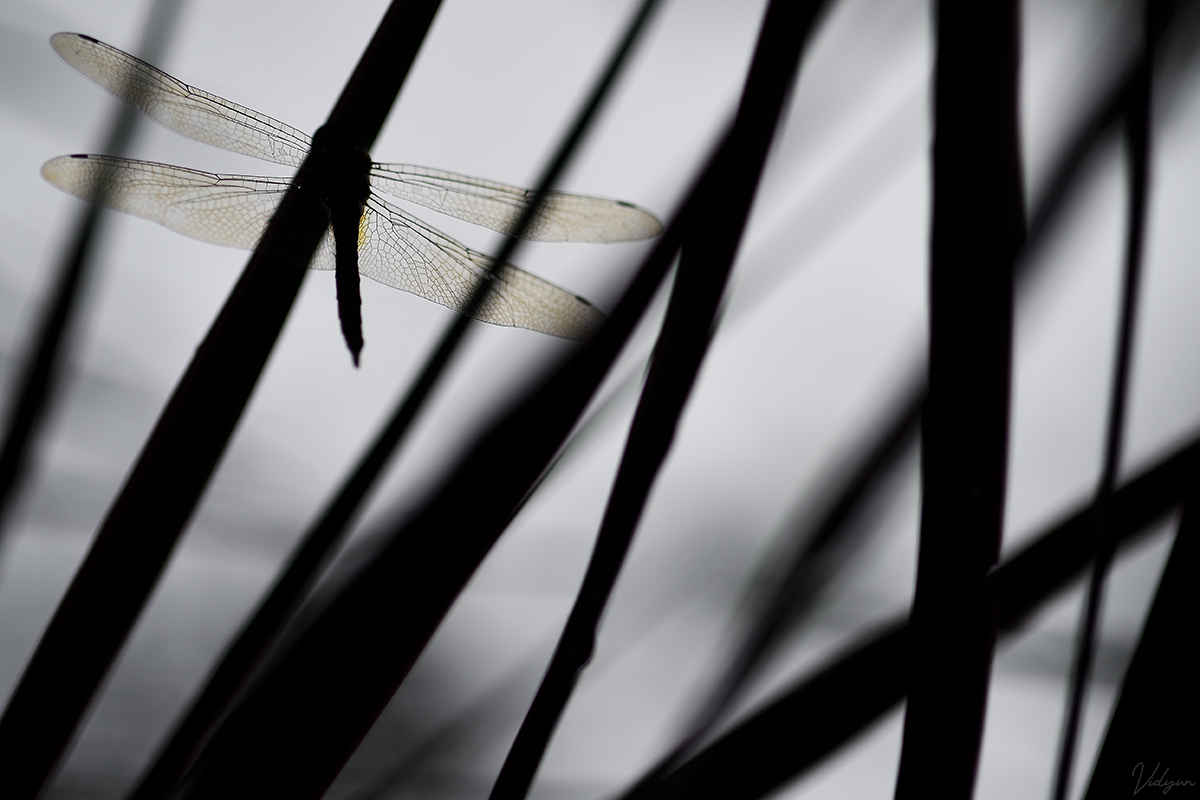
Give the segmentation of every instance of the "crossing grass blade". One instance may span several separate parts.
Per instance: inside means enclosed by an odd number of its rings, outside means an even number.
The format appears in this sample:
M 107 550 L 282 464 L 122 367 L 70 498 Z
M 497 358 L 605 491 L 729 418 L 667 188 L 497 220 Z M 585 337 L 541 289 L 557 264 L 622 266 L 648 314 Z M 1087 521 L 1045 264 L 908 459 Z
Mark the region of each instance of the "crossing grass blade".
M 1152 786 L 1166 793 L 1172 788 L 1188 789 L 1195 785 L 1194 776 L 1198 739 L 1193 721 L 1200 708 L 1200 691 L 1192 670 L 1194 659 L 1180 631 L 1194 625 L 1194 611 L 1200 604 L 1200 584 L 1194 579 L 1200 566 L 1200 524 L 1196 476 L 1183 506 L 1174 542 L 1137 647 L 1127 670 L 1084 799 L 1095 800 L 1127 793 L 1130 786 L 1137 790 Z
M 698 795 L 747 800 L 775 791 L 847 744 L 913 691 L 898 795 L 927 793 L 926 785 L 960 796 L 970 792 L 992 645 L 983 612 L 994 611 L 998 634 L 1009 637 L 1087 567 L 1089 527 L 1087 510 L 1076 512 L 988 575 L 996 550 L 1005 463 L 1009 315 L 995 286 L 1031 271 L 1062 212 L 1139 93 L 1137 69 L 1125 70 L 1078 119 L 1051 171 L 1021 250 L 1020 158 L 1012 115 L 1015 33 L 1007 23 L 974 30 L 946 16 L 939 24 L 931 401 L 926 405 L 915 377 L 858 454 L 823 468 L 842 477 L 806 516 L 816 525 L 784 532 L 794 538 L 815 530 L 763 611 L 742 623 L 744 639 L 731 650 L 728 671 L 664 757 L 621 797 L 668 800 Z M 166 780 L 130 798 L 319 797 L 370 729 L 489 550 L 539 484 L 682 248 L 682 269 L 612 504 L 620 525 L 605 523 L 604 580 L 586 582 L 577 602 L 590 607 L 574 652 L 587 656 L 650 487 L 712 338 L 728 334 L 717 311 L 741 228 L 722 231 L 755 197 L 759 155 L 734 136 L 724 137 L 601 335 L 544 373 L 542 380 L 488 428 L 426 501 L 402 521 L 389 520 L 379 553 L 330 580 L 280 642 L 272 643 L 341 534 L 321 535 L 264 626 Z M 63 751 L 45 731 L 66 742 L 81 712 L 119 649 L 199 497 L 271 346 L 300 277 L 285 269 L 284 293 L 247 273 L 226 310 L 229 317 L 250 303 L 270 321 L 233 345 L 209 342 L 196 359 L 220 379 L 185 378 L 111 519 L 167 535 L 117 539 L 105 527 L 0 726 L 0 766 L 15 797 L 33 797 Z M 854 545 L 846 530 L 892 461 L 914 440 L 923 407 L 927 485 L 922 568 L 912 624 L 894 619 L 707 745 L 701 746 L 797 613 L 811 609 L 825 576 L 817 568 L 832 547 Z M 1170 712 L 1196 706 L 1176 643 L 1191 609 L 1185 576 L 1194 569 L 1194 510 L 1189 506 L 1100 755 L 1089 797 L 1128 783 L 1130 744 L 1149 727 L 1167 739 Z M 1128 543 L 1173 507 L 1200 468 L 1200 441 L 1194 441 L 1113 493 L 1106 520 L 1114 537 Z M 496 783 L 496 798 L 524 797 L 585 657 L 575 657 L 538 738 L 515 743 L 513 760 L 526 762 L 517 781 Z M 414 792 L 428 760 L 481 718 L 467 714 L 447 729 L 447 735 L 373 783 L 380 797 Z M 986 242 L 993 285 L 972 285 L 950 269 L 967 261 L 954 237 Z M 973 667 L 946 680 L 947 655 L 928 644 L 961 621 Z M 338 103 L 352 140 L 383 119 L 385 104 L 363 111 Z M 1012 2 L 939 5 L 939 14 L 1011 13 Z M 468 323 L 459 320 L 429 363 L 447 363 Z M 449 774 L 445 785 L 481 791 L 487 779 L 473 763 L 469 778 Z M 187 446 L 161 432 L 197 420 L 202 402 L 204 415 Z M 960 717 L 930 701 L 930 684 L 959 698 Z M 361 498 L 387 456 L 375 452 L 355 494 Z M 926 612 L 964 596 L 962 620 Z M 298 229 L 269 237 L 289 248 L 308 234 Z M 755 136 L 770 138 L 776 118 L 762 116 L 753 127 Z M 981 488 L 979 503 L 961 503 L 966 480 Z M 338 502 L 339 525 L 346 525 L 358 501 Z M 983 138 L 959 135 L 985 118 L 991 121 Z M 401 406 L 402 429 L 414 416 L 420 400 Z M 770 32 L 800 37 L 799 25 L 775 24 Z M 786 81 L 790 72 L 780 60 L 771 78 Z M 958 750 L 944 748 L 944 730 L 953 730 Z M 157 492 L 155 478 L 185 486 Z M 437 377 L 419 380 L 416 396 L 428 391 Z M 412 51 L 426 27 L 408 30 Z M 999 70 L 965 68 L 975 58 Z M 717 184 L 722 206 L 705 196 Z M 958 305 L 971 319 L 948 319 Z M 816 14 L 817 2 L 790 5 Z M 316 229 L 318 214 L 299 207 Z
M 232 792 L 283 794 L 293 798 L 320 797 L 391 698 L 448 610 L 574 425 L 673 263 L 695 190 L 645 260 L 605 327 L 481 437 L 419 511 L 389 535 L 387 544 L 263 673 L 209 741 L 184 787 L 187 798 L 227 797 Z
M 94 245 L 103 226 L 104 213 L 101 201 L 87 206 L 76 225 L 63 261 L 57 272 L 43 318 L 40 322 L 14 393 L 15 399 L 7 416 L 0 444 L 0 549 L 3 545 L 7 512 L 29 467 L 29 449 L 35 442 L 44 418 L 54 399 L 71 328 L 79 314 L 79 305 L 92 278 Z M 139 50 L 143 58 L 155 60 L 164 49 L 178 18 L 182 0 L 157 0 L 152 6 Z M 126 151 L 141 117 L 132 106 L 124 106 L 108 134 L 104 152 L 119 155 Z
M 270 648 L 291 615 L 311 587 L 328 556 L 341 541 L 358 510 L 403 439 L 462 342 L 471 318 L 468 312 L 456 317 L 429 356 L 385 425 L 309 530 L 262 602 L 225 651 L 200 692 L 127 800 L 156 800 L 167 796 L 174 789 L 203 743 Z M 534 192 L 534 197 L 492 263 L 507 264 L 524 232 L 536 219 L 539 204 L 556 184 L 594 119 L 655 8 L 656 0 L 646 0 L 633 17 L 621 45 L 615 49 L 607 69 L 601 75 Z M 482 302 L 489 285 L 481 281 L 467 309 Z
M 911 624 L 899 619 L 880 626 L 874 634 L 859 641 L 829 665 L 794 684 L 697 753 L 660 781 L 639 781 L 618 800 L 656 800 L 690 796 L 689 789 L 726 800 L 755 800 L 783 786 L 837 751 L 903 699 L 909 687 L 906 671 L 895 668 L 911 645 Z M 1088 563 L 1089 509 L 1085 505 L 1042 533 L 992 573 L 987 582 L 996 601 L 997 627 L 1002 636 L 1014 636 L 1035 613 L 1082 574 Z M 1200 464 L 1200 438 L 1137 475 L 1114 494 L 1111 519 L 1114 535 L 1125 547 L 1174 509 L 1190 485 Z
M 285 321 L 311 257 L 328 223 L 320 199 L 293 188 L 284 200 L 255 253 L 161 415 L 33 655 L 0 720 L 0 769 L 12 798 L 34 798 L 53 774 L 88 706 L 140 614 L 228 442 Z M 377 134 L 437 9 L 437 1 L 393 7 L 387 14 L 329 120 L 353 144 L 366 150 Z M 305 180 L 302 166 L 297 185 Z
M 1103 465 L 1093 504 L 1093 564 L 1087 590 L 1072 674 L 1055 776 L 1054 800 L 1065 800 L 1069 792 L 1084 696 L 1090 673 L 1103 589 L 1115 548 L 1108 532 L 1109 504 L 1119 475 L 1124 447 L 1133 342 L 1145 244 L 1150 173 L 1151 97 L 1156 43 L 1169 22 L 1162 4 L 1147 1 L 1143 18 L 1143 40 L 1136 81 L 1125 115 L 1126 162 L 1128 174 L 1126 240 L 1117 341 L 1108 406 L 1109 415 L 1105 437 Z
M 774 0 L 767 8 L 737 114 L 728 140 L 702 189 L 683 244 L 680 264 L 660 336 L 584 579 L 546 674 L 492 789 L 491 800 L 522 800 L 528 793 L 554 731 L 584 667 L 591 660 L 600 620 L 626 557 L 649 493 L 668 451 L 707 349 L 771 142 L 811 30 L 824 4 L 819 0 Z

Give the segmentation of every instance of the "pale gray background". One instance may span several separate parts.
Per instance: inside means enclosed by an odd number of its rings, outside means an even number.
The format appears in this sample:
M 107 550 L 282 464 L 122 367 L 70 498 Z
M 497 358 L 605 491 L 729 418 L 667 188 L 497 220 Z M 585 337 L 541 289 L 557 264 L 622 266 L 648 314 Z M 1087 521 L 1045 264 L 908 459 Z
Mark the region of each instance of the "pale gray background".
M 833 461 L 885 407 L 923 344 L 931 52 L 928 5 L 916 0 L 843 0 L 821 30 L 801 78 L 745 241 L 726 315 L 608 614 L 597 658 L 581 683 L 540 773 L 536 797 L 609 795 L 664 749 L 717 666 L 745 581 L 803 496 L 818 493 Z M 311 273 L 227 456 L 62 774 L 55 797 L 113 797 L 127 785 L 236 624 L 451 317 L 442 307 L 367 281 L 362 288 L 366 346 L 361 370 L 353 369 L 337 328 L 332 273 Z M 6 697 L 160 408 L 245 262 L 246 254 L 188 240 L 145 221 L 112 215 L 66 381 L 0 558 L 0 697 Z M 634 394 L 625 391 L 584 450 L 572 456 L 521 514 L 455 608 L 382 726 L 407 747 L 482 697 L 498 697 L 496 717 L 440 769 L 450 796 L 485 797 L 576 589 L 620 453 Z M 633 5 L 612 0 L 446 0 L 373 155 L 517 183 L 531 183 Z M 1050 249 L 1053 268 L 1023 301 L 1019 321 L 1006 548 L 1088 496 L 1098 471 L 1123 222 L 1123 176 L 1113 150 Z M 95 151 L 104 140 L 115 102 L 56 58 L 46 39 L 57 30 L 81 31 L 128 51 L 138 46 L 145 0 L 8 0 L 0 15 L 0 410 L 10 403 L 11 377 L 80 204 L 41 181 L 39 165 L 58 154 Z M 735 101 L 763 3 L 673 0 L 662 11 L 563 188 L 628 199 L 665 216 Z M 278 2 L 190 0 L 161 67 L 186 81 L 310 131 L 323 120 L 387 4 L 382 0 Z M 1142 464 L 1190 434 L 1200 418 L 1196 251 L 1200 105 L 1185 86 L 1159 133 L 1147 276 L 1138 340 L 1127 464 Z M 1050 607 L 996 662 L 977 797 L 1047 796 L 1079 593 Z M 572 346 L 531 332 L 480 326 L 363 520 L 361 532 L 416 502 L 460 446 L 544 360 Z M 918 518 L 915 458 L 877 506 L 860 555 L 754 692 L 756 698 L 909 604 Z M 1112 63 L 1106 42 L 1123 30 L 1110 1 L 1044 0 L 1026 4 L 1023 118 L 1029 186 L 1036 189 L 1065 125 Z M 1159 535 L 1119 563 L 1112 577 L 1098 676 L 1086 717 L 1078 782 L 1083 781 L 1166 553 Z M 780 794 L 808 798 L 890 797 L 899 750 L 901 715 L 895 711 L 839 755 Z M 607 307 L 645 245 L 531 245 L 518 263 Z M 274 166 L 206 147 L 146 123 L 131 155 L 215 171 L 281 174 Z M 334 791 L 339 795 L 404 748 L 373 735 Z M 477 248 L 494 247 L 498 238 L 465 224 L 422 215 Z M 646 330 L 615 376 L 636 375 L 653 339 Z

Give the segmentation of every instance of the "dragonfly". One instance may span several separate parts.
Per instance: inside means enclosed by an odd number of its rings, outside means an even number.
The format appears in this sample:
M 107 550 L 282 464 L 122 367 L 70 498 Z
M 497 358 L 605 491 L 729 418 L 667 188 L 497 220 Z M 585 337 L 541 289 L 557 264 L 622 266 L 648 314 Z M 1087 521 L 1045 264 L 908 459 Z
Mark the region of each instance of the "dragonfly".
M 362 346 L 358 301 L 358 274 L 492 324 L 524 328 L 568 339 L 587 339 L 604 323 L 604 315 L 588 300 L 508 263 L 494 269 L 492 258 L 464 245 L 381 197 L 385 194 L 503 234 L 511 234 L 534 193 L 515 186 L 421 166 L 371 162 L 363 153 L 361 194 L 348 202 L 326 201 L 332 220 L 308 267 L 336 271 L 342 329 L 356 366 Z M 100 155 L 73 155 L 52 159 L 42 167 L 42 175 L 54 186 L 77 197 L 159 223 L 176 232 L 209 243 L 254 250 L 290 184 L 289 178 L 211 173 L 179 166 Z M 109 92 L 172 131 L 207 144 L 288 167 L 299 167 L 313 146 L 314 138 L 264 114 L 187 84 L 129 54 L 86 35 L 59 32 L 50 38 L 52 47 L 72 67 Z M 564 192 L 550 192 L 521 238 L 549 242 L 631 242 L 650 238 L 662 232 L 661 222 L 648 211 L 625 201 Z M 472 308 L 471 299 L 481 281 L 489 284 L 489 292 Z M 345 223 L 346 207 L 353 216 Z

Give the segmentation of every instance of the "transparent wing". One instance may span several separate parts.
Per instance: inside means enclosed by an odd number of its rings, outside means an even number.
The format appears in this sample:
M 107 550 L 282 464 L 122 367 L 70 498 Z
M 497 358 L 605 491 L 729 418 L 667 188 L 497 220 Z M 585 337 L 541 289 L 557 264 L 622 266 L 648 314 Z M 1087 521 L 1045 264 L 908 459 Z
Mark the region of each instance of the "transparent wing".
M 51 37 L 51 45 L 68 64 L 115 96 L 134 105 L 157 122 L 182 135 L 221 148 L 291 167 L 299 167 L 313 142 L 307 134 L 263 114 L 187 84 L 118 49 L 78 33 L 58 33 Z M 435 169 L 400 164 L 374 164 L 370 181 L 377 190 L 501 233 L 510 233 L 533 193 L 521 188 Z M 634 241 L 653 237 L 662 231 L 661 223 L 651 214 L 629 203 L 597 197 L 556 192 L 552 193 L 524 238 L 541 241 L 606 242 Z
M 359 269 L 361 274 L 386 285 L 407 291 L 459 312 L 463 311 L 480 280 L 486 279 L 491 259 L 484 254 L 470 249 L 372 194 L 368 201 L 360 234 Z M 605 316 L 588 301 L 512 265 L 505 264 L 492 280 L 492 288 L 482 306 L 472 316 L 482 321 L 503 326 L 519 327 L 569 339 L 587 339 L 604 323 Z M 333 269 L 332 251 L 327 242 L 314 259 L 313 268 Z
M 532 195 L 532 191 L 505 184 L 429 168 L 403 164 L 376 164 L 372 168 L 370 179 L 372 187 L 387 194 L 504 234 L 511 233 Z M 646 239 L 660 234 L 663 226 L 653 214 L 626 202 L 590 196 L 558 192 L 552 192 L 523 238 L 530 240 L 554 242 L 622 242 Z
M 69 194 L 162 224 L 173 231 L 211 243 L 253 249 L 287 189 L 288 180 L 253 176 L 216 174 L 174 166 L 103 156 L 90 155 L 55 158 L 41 169 L 47 180 Z M 463 312 L 478 281 L 486 278 L 490 260 L 377 197 L 369 197 L 359 235 L 359 269 L 362 274 L 388 286 L 405 290 L 454 310 Z M 595 333 L 605 318 L 590 302 L 513 266 L 507 264 L 492 280 L 493 289 L 474 317 L 493 324 L 525 328 L 565 338 L 584 339 Z M 332 234 L 328 230 L 312 261 L 313 269 L 333 269 L 336 261 Z
M 244 175 L 221 175 L 169 165 L 96 155 L 72 155 L 53 159 L 42 167 L 42 175 L 59 189 L 80 198 L 159 223 L 174 231 L 206 242 L 248 249 L 254 249 L 289 185 L 288 180 Z
M 253 110 L 186 84 L 131 55 L 84 35 L 73 33 L 57 33 L 51 37 L 51 45 L 68 64 L 115 96 L 133 105 L 158 123 L 184 136 L 224 149 L 292 167 L 299 167 L 309 149 L 312 139 L 299 130 Z

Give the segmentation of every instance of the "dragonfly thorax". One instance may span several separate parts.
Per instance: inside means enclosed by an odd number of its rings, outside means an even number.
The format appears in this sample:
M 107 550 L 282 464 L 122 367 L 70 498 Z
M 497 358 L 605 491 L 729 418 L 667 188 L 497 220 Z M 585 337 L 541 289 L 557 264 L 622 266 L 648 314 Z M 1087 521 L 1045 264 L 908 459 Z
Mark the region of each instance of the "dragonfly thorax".
M 344 202 L 355 203 L 361 208 L 370 192 L 369 176 L 372 163 L 369 155 L 351 142 L 336 129 L 327 125 L 316 131 L 310 153 L 304 164 L 301 180 L 304 185 L 316 189 L 332 212 L 334 206 Z

